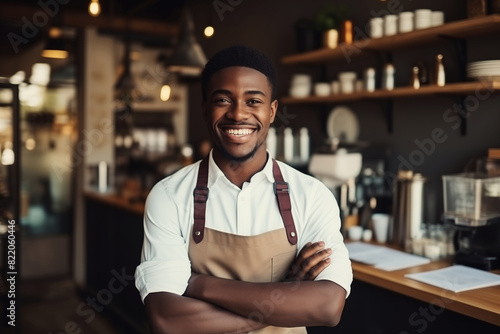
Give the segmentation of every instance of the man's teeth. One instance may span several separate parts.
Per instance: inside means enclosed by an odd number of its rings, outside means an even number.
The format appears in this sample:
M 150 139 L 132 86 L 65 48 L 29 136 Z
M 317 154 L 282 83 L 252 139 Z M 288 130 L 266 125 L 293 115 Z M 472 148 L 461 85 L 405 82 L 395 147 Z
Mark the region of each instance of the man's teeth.
M 228 134 L 241 136 L 244 135 L 248 135 L 252 133 L 254 131 L 251 129 L 229 129 L 227 130 L 226 130 Z

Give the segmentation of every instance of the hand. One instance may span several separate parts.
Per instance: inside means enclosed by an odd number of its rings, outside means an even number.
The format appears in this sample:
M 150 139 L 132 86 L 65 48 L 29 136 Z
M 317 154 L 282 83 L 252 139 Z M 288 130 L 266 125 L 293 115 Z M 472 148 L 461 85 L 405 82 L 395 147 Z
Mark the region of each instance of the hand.
M 314 280 L 324 269 L 330 265 L 330 259 L 329 257 L 332 252 L 330 248 L 324 249 L 325 245 L 323 241 L 313 243 L 309 242 L 303 247 L 292 264 L 285 280 L 288 281 L 297 281 Z

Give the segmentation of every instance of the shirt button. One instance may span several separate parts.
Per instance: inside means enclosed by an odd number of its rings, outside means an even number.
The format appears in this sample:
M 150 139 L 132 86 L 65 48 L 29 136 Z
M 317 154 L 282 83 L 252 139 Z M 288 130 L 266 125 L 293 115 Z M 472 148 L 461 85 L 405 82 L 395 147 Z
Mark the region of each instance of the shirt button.
M 195 231 L 195 235 L 198 236 L 202 235 L 201 234 L 201 232 L 199 231 Z
M 295 235 L 295 232 L 291 232 L 290 235 L 291 237 L 295 237 L 296 233 Z

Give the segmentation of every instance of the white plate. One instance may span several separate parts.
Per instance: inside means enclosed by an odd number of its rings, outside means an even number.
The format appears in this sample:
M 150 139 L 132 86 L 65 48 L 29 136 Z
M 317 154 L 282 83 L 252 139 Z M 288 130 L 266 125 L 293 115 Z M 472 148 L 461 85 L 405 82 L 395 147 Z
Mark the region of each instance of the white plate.
M 357 118 L 354 112 L 346 106 L 336 106 L 330 113 L 327 122 L 327 133 L 330 139 L 337 138 L 342 142 L 353 143 L 357 141 L 359 134 L 359 123 Z

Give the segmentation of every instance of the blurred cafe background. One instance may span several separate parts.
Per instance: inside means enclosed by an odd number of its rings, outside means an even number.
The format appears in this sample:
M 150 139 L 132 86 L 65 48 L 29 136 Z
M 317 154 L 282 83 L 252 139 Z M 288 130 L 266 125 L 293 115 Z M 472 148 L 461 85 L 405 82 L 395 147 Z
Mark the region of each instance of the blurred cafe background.
M 500 0 L 368 0 L 352 1 L 330 0 L 289 1 L 273 0 L 168 0 L 0 0 L 0 278 L 1 333 L 149 333 L 145 312 L 132 277 L 139 262 L 143 238 L 142 219 L 145 197 L 156 182 L 204 156 L 211 148 L 201 109 L 200 73 L 207 59 L 226 46 L 244 44 L 265 52 L 278 68 L 279 112 L 266 142 L 271 155 L 323 181 L 334 193 L 341 209 L 342 229 L 347 243 L 362 238 L 353 231 L 363 231 L 364 243 L 401 250 L 431 260 L 426 266 L 386 272 L 353 261 L 354 283 L 338 328 L 309 328 L 309 333 L 426 333 L 461 332 L 498 333 L 500 322 L 500 285 L 457 294 L 403 277 L 406 273 L 441 268 L 455 263 L 495 274 L 500 274 L 500 27 Z M 383 233 L 377 230 L 380 215 L 389 222 Z

